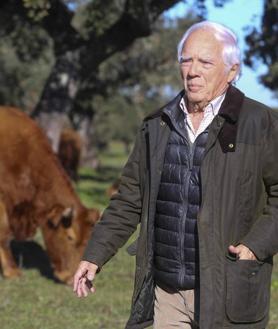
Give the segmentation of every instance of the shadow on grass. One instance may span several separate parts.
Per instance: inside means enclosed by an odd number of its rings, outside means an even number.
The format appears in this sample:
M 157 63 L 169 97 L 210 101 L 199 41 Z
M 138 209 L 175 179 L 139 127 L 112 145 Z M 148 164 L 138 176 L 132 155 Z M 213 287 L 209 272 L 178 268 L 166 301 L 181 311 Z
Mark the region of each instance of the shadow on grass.
M 33 241 L 14 241 L 14 239 L 11 243 L 11 249 L 16 262 L 20 268 L 29 269 L 38 269 L 41 275 L 57 283 L 61 283 L 55 276 L 49 260 L 48 256 L 46 252 L 37 242 Z

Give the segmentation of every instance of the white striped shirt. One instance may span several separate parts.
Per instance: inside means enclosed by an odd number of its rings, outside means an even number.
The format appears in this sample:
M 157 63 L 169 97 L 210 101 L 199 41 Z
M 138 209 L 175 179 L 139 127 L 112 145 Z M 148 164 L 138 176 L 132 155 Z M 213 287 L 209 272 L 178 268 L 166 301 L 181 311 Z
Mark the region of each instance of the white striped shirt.
M 195 131 L 191 120 L 189 114 L 184 98 L 182 98 L 180 102 L 180 106 L 182 110 L 185 114 L 185 123 L 190 141 L 193 143 L 200 134 L 205 131 L 205 130 L 210 124 L 218 113 L 226 94 L 226 91 L 225 93 L 219 96 L 214 99 L 205 107 L 204 112 L 204 116 L 197 131 Z

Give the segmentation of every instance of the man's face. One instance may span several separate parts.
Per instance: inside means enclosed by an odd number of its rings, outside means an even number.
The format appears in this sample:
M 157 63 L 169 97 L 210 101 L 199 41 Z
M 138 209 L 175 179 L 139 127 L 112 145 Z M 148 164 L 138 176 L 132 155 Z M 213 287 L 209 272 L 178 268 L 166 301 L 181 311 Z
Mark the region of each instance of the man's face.
M 183 79 L 185 91 L 186 91 L 189 105 L 197 105 L 201 108 L 205 107 L 211 100 L 220 95 L 225 91 L 229 83 L 235 78 L 237 66 L 236 65 L 231 68 L 228 67 L 224 64 L 222 52 L 223 48 L 223 44 L 213 36 L 213 32 L 209 30 L 207 31 L 200 29 L 192 33 L 187 40 L 184 45 L 182 53 L 182 63 L 180 64 L 181 74 Z

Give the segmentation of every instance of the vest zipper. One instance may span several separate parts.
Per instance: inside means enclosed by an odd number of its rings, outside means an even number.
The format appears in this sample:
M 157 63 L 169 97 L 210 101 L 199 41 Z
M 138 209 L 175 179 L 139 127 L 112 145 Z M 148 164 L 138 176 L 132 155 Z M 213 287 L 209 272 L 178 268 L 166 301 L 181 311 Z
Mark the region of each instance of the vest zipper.
M 189 149 L 189 154 L 188 158 L 189 170 L 187 171 L 186 178 L 185 182 L 186 182 L 184 199 L 183 203 L 183 207 L 184 209 L 187 204 L 186 210 L 183 216 L 182 215 L 181 228 L 180 252 L 181 258 L 181 263 L 182 269 L 181 267 L 180 284 L 182 286 L 184 286 L 184 281 L 186 269 L 185 266 L 184 252 L 185 252 L 184 248 L 185 240 L 185 228 L 188 211 L 189 202 L 188 201 L 189 186 L 190 184 L 189 180 L 191 175 L 191 171 L 193 166 L 193 159 L 195 147 L 195 141 L 191 146 L 191 144 L 187 142 Z

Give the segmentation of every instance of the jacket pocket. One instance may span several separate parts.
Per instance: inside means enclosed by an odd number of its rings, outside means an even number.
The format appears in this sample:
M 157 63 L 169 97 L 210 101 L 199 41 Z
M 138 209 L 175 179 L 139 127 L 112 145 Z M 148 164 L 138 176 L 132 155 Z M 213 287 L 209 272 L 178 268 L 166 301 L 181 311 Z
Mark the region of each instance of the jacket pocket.
M 250 323 L 260 321 L 267 315 L 269 307 L 271 272 L 272 268 L 271 264 L 259 262 L 255 260 L 238 260 L 234 261 L 227 259 L 226 280 L 226 294 L 226 313 L 230 321 L 236 323 Z

